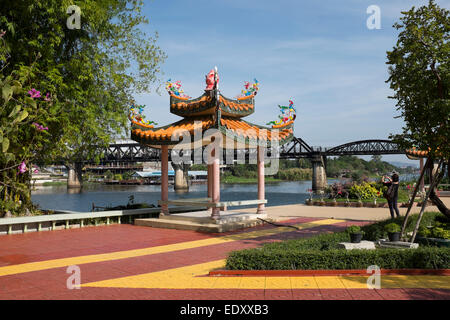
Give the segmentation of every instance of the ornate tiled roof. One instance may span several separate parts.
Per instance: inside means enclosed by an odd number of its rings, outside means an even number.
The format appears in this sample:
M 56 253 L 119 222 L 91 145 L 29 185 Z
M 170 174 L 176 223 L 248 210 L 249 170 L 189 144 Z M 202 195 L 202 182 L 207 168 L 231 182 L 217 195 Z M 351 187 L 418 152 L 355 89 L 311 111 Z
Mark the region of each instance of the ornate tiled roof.
M 283 127 L 281 130 L 263 127 L 248 122 L 243 120 L 225 116 L 220 118 L 218 126 L 213 116 L 199 116 L 197 117 L 189 117 L 167 126 L 158 128 L 146 128 L 140 125 L 133 125 L 131 134 L 131 138 L 136 141 L 143 144 L 155 146 L 162 145 L 174 145 L 179 143 L 180 138 L 183 134 L 183 130 L 188 131 L 192 137 L 194 134 L 195 126 L 201 126 L 202 133 L 211 128 L 215 128 L 219 130 L 224 137 L 243 143 L 251 147 L 262 143 L 270 145 L 271 140 L 276 140 L 278 144 L 284 144 L 291 140 L 293 136 L 293 125 Z
M 419 150 L 415 148 L 411 148 L 413 149 L 408 149 L 406 150 L 406 154 L 414 157 L 427 157 L 428 155 L 428 151 Z
M 208 114 L 214 114 L 217 106 L 215 98 L 209 93 L 205 92 L 203 95 L 195 99 L 190 100 L 181 98 L 170 94 L 170 109 L 171 113 L 184 117 L 189 117 Z M 254 112 L 254 95 L 235 100 L 227 98 L 222 95 L 219 95 L 219 102 L 218 104 L 223 114 L 230 116 L 241 117 L 248 116 Z
M 240 146 L 255 147 L 260 144 L 267 145 L 274 141 L 281 145 L 291 140 L 293 136 L 293 121 L 289 121 L 292 117 L 280 117 L 280 124 L 276 123 L 271 128 L 260 126 L 240 119 L 253 113 L 255 109 L 255 96 L 258 90 L 258 81 L 251 85 L 247 82 L 242 96 L 235 99 L 230 99 L 219 93 L 217 71 L 211 70 L 206 78 L 207 88 L 204 94 L 197 98 L 192 99 L 183 93 L 180 82 L 168 82 L 166 87 L 170 96 L 170 112 L 184 118 L 184 119 L 163 127 L 156 128 L 143 120 L 142 109 L 132 117 L 131 138 L 140 143 L 156 147 L 163 145 L 173 146 L 179 143 L 180 137 L 187 130 L 192 136 L 196 125 L 201 126 L 202 135 L 210 128 L 218 129 L 223 137 L 238 142 Z M 288 108 L 283 106 L 279 108 Z

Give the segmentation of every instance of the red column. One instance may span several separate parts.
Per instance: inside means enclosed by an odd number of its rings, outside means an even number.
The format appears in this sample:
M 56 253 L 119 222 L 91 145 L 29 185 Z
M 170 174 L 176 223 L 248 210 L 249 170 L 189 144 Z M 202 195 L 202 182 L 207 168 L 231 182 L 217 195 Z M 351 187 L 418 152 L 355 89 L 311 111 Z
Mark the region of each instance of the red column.
M 207 196 L 208 198 L 212 198 L 212 184 L 213 180 L 212 173 L 212 166 L 213 165 L 209 164 L 207 166 Z
M 264 169 L 264 147 L 258 146 L 257 149 L 257 160 L 258 182 L 258 200 L 264 200 L 265 198 L 265 190 Z M 260 214 L 265 213 L 265 204 L 258 204 L 257 213 Z
M 161 200 L 163 201 L 167 201 L 168 199 L 168 146 L 164 144 L 161 148 L 162 153 L 161 158 Z M 168 210 L 168 205 L 163 203 L 161 214 L 165 215 L 169 213 Z

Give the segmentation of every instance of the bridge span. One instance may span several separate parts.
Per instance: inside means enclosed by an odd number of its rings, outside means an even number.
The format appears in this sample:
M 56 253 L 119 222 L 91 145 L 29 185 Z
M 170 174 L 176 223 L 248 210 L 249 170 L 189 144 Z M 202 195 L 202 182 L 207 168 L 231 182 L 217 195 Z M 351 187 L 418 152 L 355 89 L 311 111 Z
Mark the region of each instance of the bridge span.
M 274 151 L 268 148 L 268 158 L 291 159 L 305 158 L 311 161 L 313 169 L 312 190 L 317 191 L 323 190 L 327 186 L 326 165 L 326 159 L 330 156 L 359 155 L 382 155 L 405 154 L 405 150 L 400 150 L 397 144 L 389 140 L 376 139 L 355 141 L 329 148 L 309 146 L 302 138 L 294 137 L 290 142 L 278 148 Z M 158 149 L 136 143 L 118 143 L 111 144 L 105 148 L 99 148 L 99 152 L 103 153 L 102 164 L 111 163 L 127 163 L 160 161 L 162 152 Z M 256 150 L 234 150 L 234 159 L 248 159 L 252 157 L 256 160 Z M 179 167 L 184 169 L 176 170 L 176 174 L 182 175 L 186 176 L 183 171 L 188 169 L 188 166 Z M 196 162 L 194 157 L 194 153 L 190 153 L 191 161 Z M 169 160 L 172 160 L 172 155 L 169 151 Z M 85 164 L 92 163 L 92 161 L 86 160 Z M 226 156 L 224 153 L 224 160 Z
M 330 148 L 318 147 L 311 147 L 301 138 L 294 137 L 292 141 L 278 148 L 277 153 L 272 155 L 268 150 L 268 156 L 283 159 L 290 159 L 303 158 L 312 159 L 319 156 L 323 157 L 332 156 L 355 155 L 371 155 L 404 154 L 404 150 L 400 150 L 396 144 L 389 140 L 363 140 L 351 142 Z M 99 148 L 99 152 L 104 153 L 101 163 L 120 162 L 137 162 L 160 161 L 160 149 L 158 149 L 136 143 L 121 143 L 119 144 L 111 144 L 105 148 Z M 243 151 L 247 157 L 253 152 L 248 150 L 236 150 L 235 155 L 241 155 Z M 89 163 L 92 161 L 86 160 L 85 163 Z M 192 154 L 192 160 L 194 160 L 194 154 Z

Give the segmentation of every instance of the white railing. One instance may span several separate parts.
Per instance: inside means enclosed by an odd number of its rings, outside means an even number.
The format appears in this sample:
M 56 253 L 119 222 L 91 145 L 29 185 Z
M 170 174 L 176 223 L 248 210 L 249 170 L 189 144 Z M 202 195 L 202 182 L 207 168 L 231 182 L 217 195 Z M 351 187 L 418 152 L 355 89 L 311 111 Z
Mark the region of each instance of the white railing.
M 128 224 L 136 217 L 142 217 L 161 212 L 161 207 L 148 208 L 125 210 L 118 210 L 95 212 L 58 211 L 54 214 L 49 215 L 29 216 L 22 217 L 0 218 L 0 234 L 8 234 L 33 231 L 54 230 L 61 229 L 68 229 L 72 227 L 84 227 L 86 222 L 94 220 L 94 226 L 100 225 L 98 219 L 106 218 L 106 225 L 113 223 L 112 219 L 116 220 L 116 223 L 122 223 L 122 217 L 128 217 Z M 177 207 L 169 208 L 169 213 L 176 213 L 189 211 L 204 210 L 206 207 L 190 207 Z

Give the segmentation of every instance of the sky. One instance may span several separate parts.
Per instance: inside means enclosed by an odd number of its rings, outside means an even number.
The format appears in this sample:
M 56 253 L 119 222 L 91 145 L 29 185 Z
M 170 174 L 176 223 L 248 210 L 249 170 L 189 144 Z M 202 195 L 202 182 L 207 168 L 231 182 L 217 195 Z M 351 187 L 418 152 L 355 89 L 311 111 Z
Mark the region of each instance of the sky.
M 398 32 L 391 26 L 401 17 L 401 11 L 427 4 L 428 0 L 320 0 L 297 1 L 239 0 L 146 0 L 143 12 L 150 22 L 142 29 L 150 35 L 158 33 L 158 44 L 168 57 L 161 66 L 163 73 L 160 77 L 163 84 L 168 79 L 181 80 L 185 93 L 194 98 L 202 95 L 205 87 L 205 75 L 216 65 L 219 72 L 221 93 L 232 99 L 242 91 L 244 82 L 256 78 L 259 82 L 255 113 L 245 118 L 251 122 L 263 125 L 272 120 L 276 120 L 279 113 L 277 105 L 287 105 L 289 99 L 294 101 L 297 114 L 293 135 L 300 137 L 312 146 L 330 147 L 357 140 L 372 139 L 388 139 L 390 133 L 401 133 L 403 124 L 395 105 L 395 100 L 387 98 L 394 93 L 386 82 L 388 78 L 388 67 L 386 63 L 386 51 L 391 50 L 396 43 Z M 169 96 L 162 85 L 159 95 L 154 85 L 151 92 L 136 95 L 136 103 L 146 105 L 145 116 L 163 126 L 181 118 L 169 113 Z M 374 12 L 366 12 L 371 4 L 380 8 L 380 29 L 367 28 L 367 21 Z M 419 161 L 410 161 L 403 155 L 383 156 L 385 161 L 398 161 L 415 164 Z M 450 0 L 436 0 L 438 6 L 450 8 Z

